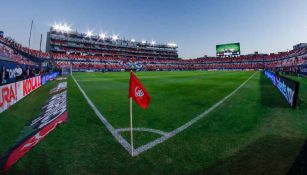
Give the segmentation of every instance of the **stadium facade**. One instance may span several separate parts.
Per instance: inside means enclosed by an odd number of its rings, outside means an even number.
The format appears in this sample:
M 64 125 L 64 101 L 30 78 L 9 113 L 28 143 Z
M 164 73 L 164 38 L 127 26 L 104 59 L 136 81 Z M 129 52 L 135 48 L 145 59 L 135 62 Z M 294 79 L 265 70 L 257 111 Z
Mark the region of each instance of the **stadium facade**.
M 133 39 L 129 40 L 119 38 L 118 35 L 115 35 L 108 37 L 105 34 L 95 35 L 91 32 L 83 33 L 79 33 L 75 31 L 66 32 L 62 30 L 59 30 L 52 26 L 47 34 L 46 45 L 46 51 L 53 54 L 79 55 L 83 56 L 87 55 L 94 56 L 99 56 L 111 58 L 128 58 L 151 59 L 161 59 L 174 60 L 178 59 L 177 49 L 177 45 L 173 43 L 163 44 L 158 44 L 154 41 L 150 42 L 144 41 L 137 41 Z

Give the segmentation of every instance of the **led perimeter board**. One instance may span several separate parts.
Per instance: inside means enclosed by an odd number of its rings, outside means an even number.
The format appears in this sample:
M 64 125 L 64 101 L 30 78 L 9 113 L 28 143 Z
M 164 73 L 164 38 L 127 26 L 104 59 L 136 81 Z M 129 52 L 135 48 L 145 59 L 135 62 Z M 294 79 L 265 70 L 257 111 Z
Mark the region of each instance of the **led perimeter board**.
M 240 43 L 231 43 L 229 44 L 224 44 L 216 45 L 216 53 L 217 57 L 222 57 L 235 56 L 240 55 Z
M 297 103 L 299 87 L 299 82 L 295 81 L 279 75 L 273 72 L 265 70 L 264 73 L 268 79 L 269 78 L 272 81 L 273 85 L 277 88 L 284 97 L 288 103 L 292 108 L 295 108 Z

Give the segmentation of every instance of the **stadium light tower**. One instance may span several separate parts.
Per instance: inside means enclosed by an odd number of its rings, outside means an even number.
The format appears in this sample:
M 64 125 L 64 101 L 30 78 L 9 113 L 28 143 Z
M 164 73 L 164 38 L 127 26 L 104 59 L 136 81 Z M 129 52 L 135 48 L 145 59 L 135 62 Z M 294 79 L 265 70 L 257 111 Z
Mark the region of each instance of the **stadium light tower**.
M 99 37 L 102 41 L 103 40 L 107 37 L 106 33 L 101 32 L 99 35 Z
M 133 42 L 137 41 L 133 38 L 132 37 L 131 42 L 135 43 Z
M 151 41 L 151 45 L 154 46 L 156 43 L 156 41 Z
M 91 38 L 93 35 L 93 31 L 89 30 L 85 33 L 86 37 Z
M 146 44 L 146 40 L 142 40 L 141 42 L 142 44 Z
M 112 36 L 112 40 L 115 41 L 119 39 L 119 36 L 114 34 Z

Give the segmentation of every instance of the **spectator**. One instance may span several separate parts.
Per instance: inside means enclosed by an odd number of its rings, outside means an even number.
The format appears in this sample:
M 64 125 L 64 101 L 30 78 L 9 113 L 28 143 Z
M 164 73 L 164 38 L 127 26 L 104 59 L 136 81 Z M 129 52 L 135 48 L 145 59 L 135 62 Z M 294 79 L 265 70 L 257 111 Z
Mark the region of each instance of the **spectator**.
M 28 78 L 30 78 L 30 69 L 28 65 L 25 72 L 25 77 Z
M 2 84 L 6 84 L 9 78 L 9 74 L 5 66 L 2 66 L 2 68 L 0 74 L 0 82 L 1 86 Z
M 35 76 L 36 74 L 35 68 L 32 68 L 31 75 L 31 77 Z
M 35 71 L 35 76 L 41 75 L 40 74 L 40 69 L 38 68 L 35 69 L 36 73 Z
M 21 67 L 19 66 L 21 65 L 16 65 L 18 66 L 14 69 L 16 80 L 21 80 L 22 78 L 23 71 Z

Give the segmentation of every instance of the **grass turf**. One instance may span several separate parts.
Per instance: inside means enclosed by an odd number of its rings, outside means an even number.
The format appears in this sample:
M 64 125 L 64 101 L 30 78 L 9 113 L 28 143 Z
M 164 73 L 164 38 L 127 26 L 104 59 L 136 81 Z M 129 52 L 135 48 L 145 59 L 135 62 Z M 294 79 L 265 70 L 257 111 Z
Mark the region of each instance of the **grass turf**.
M 129 154 L 120 146 L 102 124 L 84 99 L 71 78 L 68 81 L 68 100 L 69 122 L 48 135 L 45 140 L 35 147 L 6 174 L 286 174 L 297 156 L 306 139 L 307 131 L 307 107 L 305 106 L 307 90 L 307 86 L 301 85 L 300 94 L 301 105 L 295 110 L 288 107 L 283 98 L 264 76 L 258 72 L 247 84 L 229 99 L 206 117 L 183 132 L 135 158 L 131 158 Z M 134 127 L 145 127 L 170 131 L 185 123 L 204 111 L 231 92 L 250 76 L 254 72 L 144 72 L 137 74 L 153 98 L 149 107 L 145 112 L 134 104 Z M 76 73 L 75 77 L 93 102 L 115 128 L 124 128 L 129 126 L 128 79 L 129 73 Z M 32 94 L 12 108 L 12 112 L 1 113 L 0 122 L 1 129 L 0 138 L 4 138 L 6 144 L 0 144 L 2 153 L 11 143 L 20 129 L 27 120 L 39 113 L 39 108 L 30 106 L 39 106 L 45 101 L 43 95 L 52 84 L 48 84 Z M 137 133 L 135 139 L 138 146 L 156 138 L 156 135 L 149 133 Z M 5 134 L 15 126 L 13 134 Z M 306 84 L 306 79 L 298 79 L 302 84 Z M 128 139 L 130 134 L 123 133 L 124 137 Z M 15 116 L 25 116 L 30 116 L 21 119 Z M 29 104 L 27 108 L 21 106 Z M 31 100 L 36 98 L 41 100 Z

